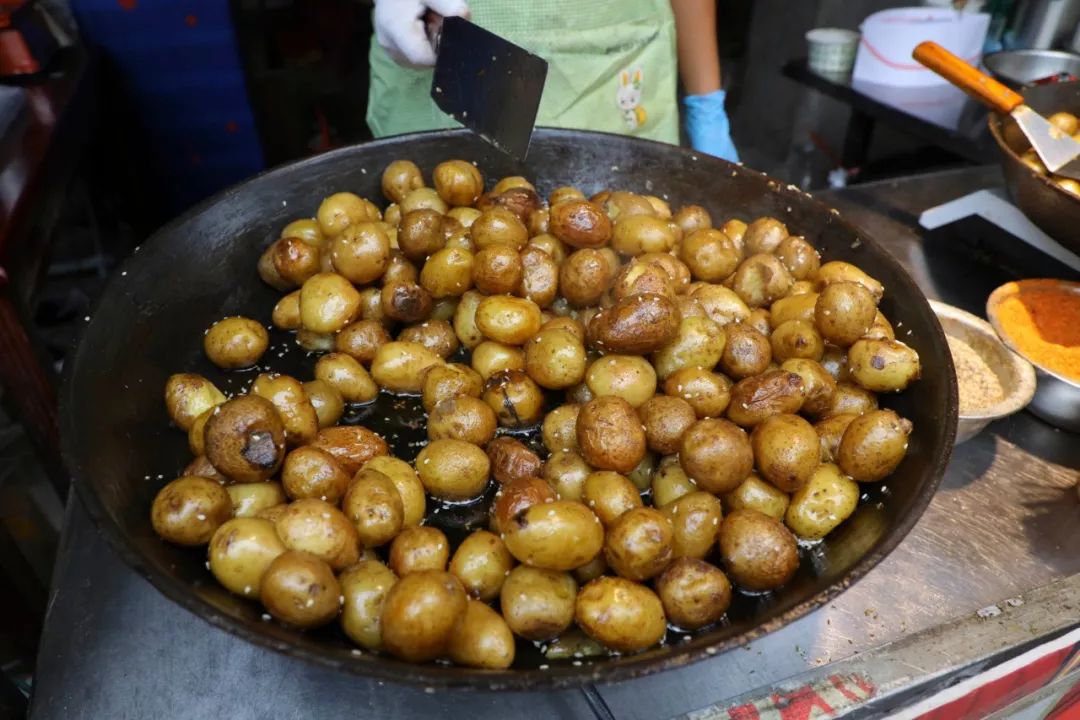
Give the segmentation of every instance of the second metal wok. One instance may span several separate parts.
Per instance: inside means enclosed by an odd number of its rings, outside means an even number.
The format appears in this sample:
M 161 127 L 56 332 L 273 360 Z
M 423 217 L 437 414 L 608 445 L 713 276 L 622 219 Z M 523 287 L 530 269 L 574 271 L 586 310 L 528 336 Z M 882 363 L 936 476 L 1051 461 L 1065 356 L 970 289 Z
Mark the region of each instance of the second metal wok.
M 536 135 L 527 165 L 519 167 L 467 131 L 450 131 L 406 136 L 347 148 L 272 170 L 209 200 L 162 229 L 120 268 L 88 323 L 80 343 L 67 362 L 61 412 L 65 461 L 88 511 L 125 561 L 169 598 L 213 625 L 264 647 L 329 668 L 434 688 L 538 689 L 626 679 L 680 666 L 737 646 L 792 621 L 828 601 L 866 573 L 902 540 L 930 501 L 950 455 L 956 426 L 956 389 L 950 356 L 941 328 L 918 287 L 891 256 L 824 205 L 759 173 L 667 145 L 604 134 L 543 130 Z M 239 390 L 252 375 L 219 371 L 204 358 L 201 342 L 206 326 L 225 315 L 244 314 L 268 323 L 277 293 L 259 281 L 255 268 L 260 252 L 290 219 L 311 216 L 325 195 L 345 189 L 378 200 L 380 171 L 393 159 L 412 158 L 428 173 L 440 161 L 458 157 L 475 160 L 487 178 L 521 173 L 535 180 L 542 195 L 559 185 L 572 184 L 589 193 L 613 186 L 666 197 L 675 205 L 701 203 L 717 218 L 775 216 L 814 243 L 825 258 L 853 261 L 882 282 L 887 292 L 881 308 L 897 327 L 898 335 L 921 354 L 924 378 L 906 392 L 882 400 L 915 423 L 907 458 L 885 485 L 869 485 L 855 515 L 819 545 L 805 549 L 800 572 L 788 586 L 767 596 L 738 595 L 725 624 L 637 655 L 605 658 L 579 665 L 547 661 L 530 643 L 519 646 L 519 668 L 489 672 L 436 665 L 413 665 L 354 650 L 335 626 L 306 633 L 261 620 L 261 607 L 225 592 L 206 571 L 204 552 L 171 546 L 156 537 L 149 523 L 149 507 L 157 490 L 189 460 L 185 434 L 169 426 L 162 390 L 169 373 L 183 371 L 204 373 L 224 389 Z M 416 455 L 410 441 L 425 437 L 419 404 L 386 397 L 353 417 L 383 434 L 406 459 Z M 266 359 L 272 368 L 310 378 L 314 359 L 294 350 L 290 336 L 278 334 Z M 481 508 L 441 514 L 439 523 L 451 529 L 474 521 Z M 897 583 L 918 582 L 918 578 L 897 578 Z

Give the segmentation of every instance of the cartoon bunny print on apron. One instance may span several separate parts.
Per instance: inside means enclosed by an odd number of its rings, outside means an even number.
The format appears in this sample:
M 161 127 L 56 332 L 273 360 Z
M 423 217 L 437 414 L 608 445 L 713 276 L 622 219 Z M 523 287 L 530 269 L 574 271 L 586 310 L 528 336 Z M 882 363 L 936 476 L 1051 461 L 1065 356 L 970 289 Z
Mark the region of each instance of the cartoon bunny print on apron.
M 618 86 L 616 92 L 616 103 L 623 116 L 623 120 L 628 130 L 633 131 L 644 126 L 647 120 L 647 114 L 645 109 L 642 105 L 642 94 L 643 72 L 639 66 L 631 72 L 628 68 L 619 74 Z

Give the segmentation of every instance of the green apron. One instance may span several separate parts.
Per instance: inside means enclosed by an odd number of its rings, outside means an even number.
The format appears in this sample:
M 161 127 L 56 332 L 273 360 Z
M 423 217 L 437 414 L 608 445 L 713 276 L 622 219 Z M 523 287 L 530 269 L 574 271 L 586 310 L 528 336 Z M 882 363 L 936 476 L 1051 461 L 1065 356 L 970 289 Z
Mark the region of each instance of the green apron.
M 668 0 L 470 0 L 471 19 L 479 25 L 545 58 L 550 65 L 537 119 L 537 125 L 623 133 L 673 143 L 680 139 L 676 98 L 676 57 L 674 17 Z M 430 98 L 432 71 L 403 68 L 395 63 L 373 38 L 370 55 L 371 77 L 367 122 L 376 137 L 459 126 L 456 121 L 441 112 Z

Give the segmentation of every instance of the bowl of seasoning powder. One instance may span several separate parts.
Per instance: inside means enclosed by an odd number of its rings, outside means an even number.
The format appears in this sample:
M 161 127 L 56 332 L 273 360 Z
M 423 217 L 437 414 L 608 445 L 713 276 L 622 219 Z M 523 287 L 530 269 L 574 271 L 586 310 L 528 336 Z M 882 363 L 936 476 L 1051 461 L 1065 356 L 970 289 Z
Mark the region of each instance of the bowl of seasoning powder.
M 1036 369 L 1038 388 L 1029 408 L 1037 416 L 1058 427 L 1080 433 L 1080 283 L 1043 279 L 1033 279 L 1007 283 L 992 292 L 987 301 L 987 316 L 1000 337 L 1008 346 L 1033 364 Z
M 991 421 L 1019 411 L 1031 401 L 1036 389 L 1036 375 L 1033 366 L 1004 345 L 991 325 L 979 317 L 947 304 L 931 300 L 930 304 L 938 318 L 946 335 L 956 372 L 959 401 L 959 416 L 956 443 L 969 439 L 979 432 Z

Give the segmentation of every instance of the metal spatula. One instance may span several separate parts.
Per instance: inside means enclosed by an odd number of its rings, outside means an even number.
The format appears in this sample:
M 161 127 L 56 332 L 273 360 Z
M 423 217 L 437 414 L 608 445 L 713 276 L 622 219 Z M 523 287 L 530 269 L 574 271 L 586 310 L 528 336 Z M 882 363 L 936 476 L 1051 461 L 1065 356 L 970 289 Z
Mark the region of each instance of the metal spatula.
M 434 25 L 428 17 L 429 32 L 433 31 L 437 56 L 431 95 L 440 109 L 505 152 L 519 160 L 524 160 L 527 154 L 548 68 L 546 61 L 516 45 L 460 17 L 441 18 Z
M 915 47 L 913 58 L 997 112 L 1010 114 L 1027 138 L 1049 172 L 1080 180 L 1080 143 L 1052 124 L 1025 104 L 1022 96 L 993 79 L 934 42 L 924 42 Z

